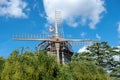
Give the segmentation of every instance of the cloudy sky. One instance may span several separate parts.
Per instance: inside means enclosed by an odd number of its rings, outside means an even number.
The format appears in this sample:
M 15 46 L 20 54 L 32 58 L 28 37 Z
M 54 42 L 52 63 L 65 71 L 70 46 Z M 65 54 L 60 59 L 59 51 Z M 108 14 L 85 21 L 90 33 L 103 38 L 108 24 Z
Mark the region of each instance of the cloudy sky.
M 56 10 L 61 12 L 62 26 L 63 24 L 64 33 L 65 37 L 70 38 L 87 39 L 91 39 L 101 41 L 106 41 L 112 46 L 119 46 L 120 42 L 120 0 L 0 0 L 0 56 L 2 56 L 7 57 L 14 49 L 18 49 L 21 50 L 21 47 L 25 47 L 27 49 L 28 46 L 30 50 L 31 48 L 33 51 L 35 47 L 41 42 L 37 41 L 16 41 L 12 40 L 12 36 L 16 34 L 49 34 L 48 32 L 48 28 L 50 25 L 54 26 L 54 14 Z M 77 52 L 77 49 L 73 50 Z

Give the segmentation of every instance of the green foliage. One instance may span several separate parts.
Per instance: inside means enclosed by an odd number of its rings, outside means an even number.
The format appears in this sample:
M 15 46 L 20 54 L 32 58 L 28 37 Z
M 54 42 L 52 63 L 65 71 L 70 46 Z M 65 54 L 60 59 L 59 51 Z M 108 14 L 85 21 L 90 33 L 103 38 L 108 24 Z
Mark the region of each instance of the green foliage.
M 102 42 L 100 43 L 96 43 L 88 47 L 87 50 L 90 52 L 84 52 L 74 55 L 73 58 L 74 61 L 79 61 L 77 60 L 81 61 L 94 62 L 97 66 L 101 67 L 105 70 L 110 72 L 110 76 L 113 77 L 119 78 L 120 80 L 120 62 L 117 60 L 115 60 L 114 56 L 118 56 L 120 55 L 120 51 L 117 51 L 120 49 L 113 47 L 112 47 L 106 42 Z
M 53 79 L 54 69 L 55 68 L 57 63 L 56 62 L 55 57 L 51 56 L 47 56 L 46 54 L 47 53 L 43 51 L 42 53 L 42 51 L 37 53 L 27 52 L 23 53 L 25 54 L 20 55 L 19 56 L 17 51 L 14 51 L 8 58 L 5 63 L 5 66 L 2 72 L 2 80 L 40 80 L 38 79 L 42 80 L 40 79 L 45 80 L 49 79 L 51 80 Z
M 1 80 L 1 72 L 3 71 L 5 60 L 3 57 L 0 57 L 0 80 Z
M 68 65 L 61 66 L 59 70 L 58 69 L 58 73 L 57 80 L 108 80 L 109 79 L 109 75 L 101 68 L 97 66 L 92 62 L 80 61 L 73 61 L 67 64 Z
M 96 66 L 93 62 L 79 61 L 74 61 L 70 63 L 69 66 L 71 71 L 73 75 L 73 79 L 76 80 L 107 80 L 109 77 L 103 69 L 98 67 L 99 66 Z
M 101 68 L 95 65 L 95 63 L 93 61 L 89 62 L 85 60 L 79 60 L 80 58 L 78 60 L 74 60 L 71 62 L 67 64 L 63 65 L 57 63 L 56 57 L 52 55 L 48 55 L 46 51 L 33 52 L 27 51 L 23 54 L 18 54 L 20 53 L 16 50 L 11 53 L 11 54 L 7 59 L 1 58 L 0 59 L 0 63 L 3 65 L 0 65 L 0 71 L 1 69 L 0 76 L 0 80 L 107 80 L 109 77 L 107 73 Z

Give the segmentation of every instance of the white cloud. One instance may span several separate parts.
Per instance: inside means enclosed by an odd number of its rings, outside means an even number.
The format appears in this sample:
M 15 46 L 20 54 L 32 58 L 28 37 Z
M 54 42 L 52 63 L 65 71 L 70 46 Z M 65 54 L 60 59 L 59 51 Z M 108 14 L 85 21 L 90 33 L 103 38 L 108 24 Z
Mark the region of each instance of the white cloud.
M 120 37 L 120 22 L 116 23 L 118 24 L 118 30 L 117 28 L 118 34 L 119 39 Z
M 44 13 L 40 13 L 39 16 L 43 18 L 45 17 L 45 14 Z
M 105 7 L 104 6 L 104 0 L 44 0 L 43 3 L 44 1 L 44 6 L 47 17 L 47 21 L 48 19 L 49 23 L 53 23 L 54 21 L 55 10 L 57 10 L 61 11 L 62 15 L 62 19 L 67 22 L 67 24 L 72 26 L 75 27 L 79 25 L 80 24 L 85 24 L 89 23 L 87 24 L 91 27 L 90 28 L 94 29 L 96 24 L 99 22 L 100 22 L 101 16 L 102 18 L 101 14 L 106 11 Z
M 87 50 L 87 46 L 84 46 L 78 50 L 78 53 L 87 52 L 89 52 L 89 50 Z
M 115 61 L 120 61 L 120 56 L 118 55 L 114 55 L 113 58 Z
M 98 34 L 96 34 L 96 37 L 99 41 L 101 38 L 102 37 Z
M 25 8 L 26 10 L 27 3 L 21 0 L 0 0 L 0 16 L 13 17 L 18 18 L 23 17 L 27 17 L 24 11 Z
M 88 33 L 83 32 L 79 35 L 81 35 L 81 37 L 83 37 Z
M 113 51 L 120 52 L 120 46 L 116 46 L 114 47 L 118 48 Z
M 120 34 L 120 22 L 118 22 L 118 31 Z
M 120 61 L 120 56 L 118 55 L 114 55 L 113 57 L 115 61 Z M 113 51 L 120 52 L 120 46 L 116 46 L 114 47 L 118 48 Z
M 39 10 L 37 9 L 41 10 L 40 9 L 39 5 L 40 5 L 38 1 L 40 0 L 33 0 L 33 9 L 35 10 Z

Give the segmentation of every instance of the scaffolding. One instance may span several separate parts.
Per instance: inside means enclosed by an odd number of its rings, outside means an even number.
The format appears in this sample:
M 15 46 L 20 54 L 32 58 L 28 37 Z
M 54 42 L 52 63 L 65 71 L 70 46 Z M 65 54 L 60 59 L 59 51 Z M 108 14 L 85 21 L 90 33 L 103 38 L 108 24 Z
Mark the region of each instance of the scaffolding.
M 33 35 L 17 35 L 13 36 L 13 40 L 17 40 L 32 41 L 42 41 L 38 46 L 38 50 L 47 50 L 49 55 L 50 54 L 51 54 L 56 56 L 57 58 L 57 62 L 63 64 L 67 63 L 67 62 L 71 61 L 71 57 L 73 54 L 72 45 L 70 44 L 76 43 L 77 46 L 78 44 L 78 46 L 84 43 L 87 44 L 87 43 L 91 43 L 91 44 L 96 42 L 96 41 L 88 39 L 83 39 L 85 40 L 79 39 L 67 39 L 63 38 L 64 36 L 63 28 L 62 23 L 62 22 L 60 14 L 62 12 L 58 11 L 55 11 L 55 21 L 54 30 L 52 28 L 49 30 L 54 31 L 54 34 L 53 36 L 47 34 Z

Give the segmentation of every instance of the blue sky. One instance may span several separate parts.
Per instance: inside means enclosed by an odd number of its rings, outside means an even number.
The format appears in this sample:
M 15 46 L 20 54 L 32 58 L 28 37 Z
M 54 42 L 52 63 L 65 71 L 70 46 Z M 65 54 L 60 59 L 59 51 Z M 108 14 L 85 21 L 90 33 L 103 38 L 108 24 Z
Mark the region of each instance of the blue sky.
M 12 40 L 12 36 L 16 34 L 40 34 L 44 33 L 48 34 L 48 28 L 51 24 L 53 27 L 54 18 L 54 14 L 55 10 L 60 10 L 62 15 L 62 21 L 64 32 L 65 37 L 70 38 L 87 39 L 91 39 L 101 41 L 106 41 L 112 46 L 119 46 L 120 42 L 120 0 L 72 0 L 8 0 L 0 0 L 0 48 L 0 56 L 7 57 L 13 50 L 17 49 L 21 50 L 21 47 L 29 47 L 30 50 L 34 50 L 34 48 L 41 42 L 37 41 L 16 41 Z M 78 46 L 77 48 L 73 47 L 74 51 L 76 51 L 80 48 Z

